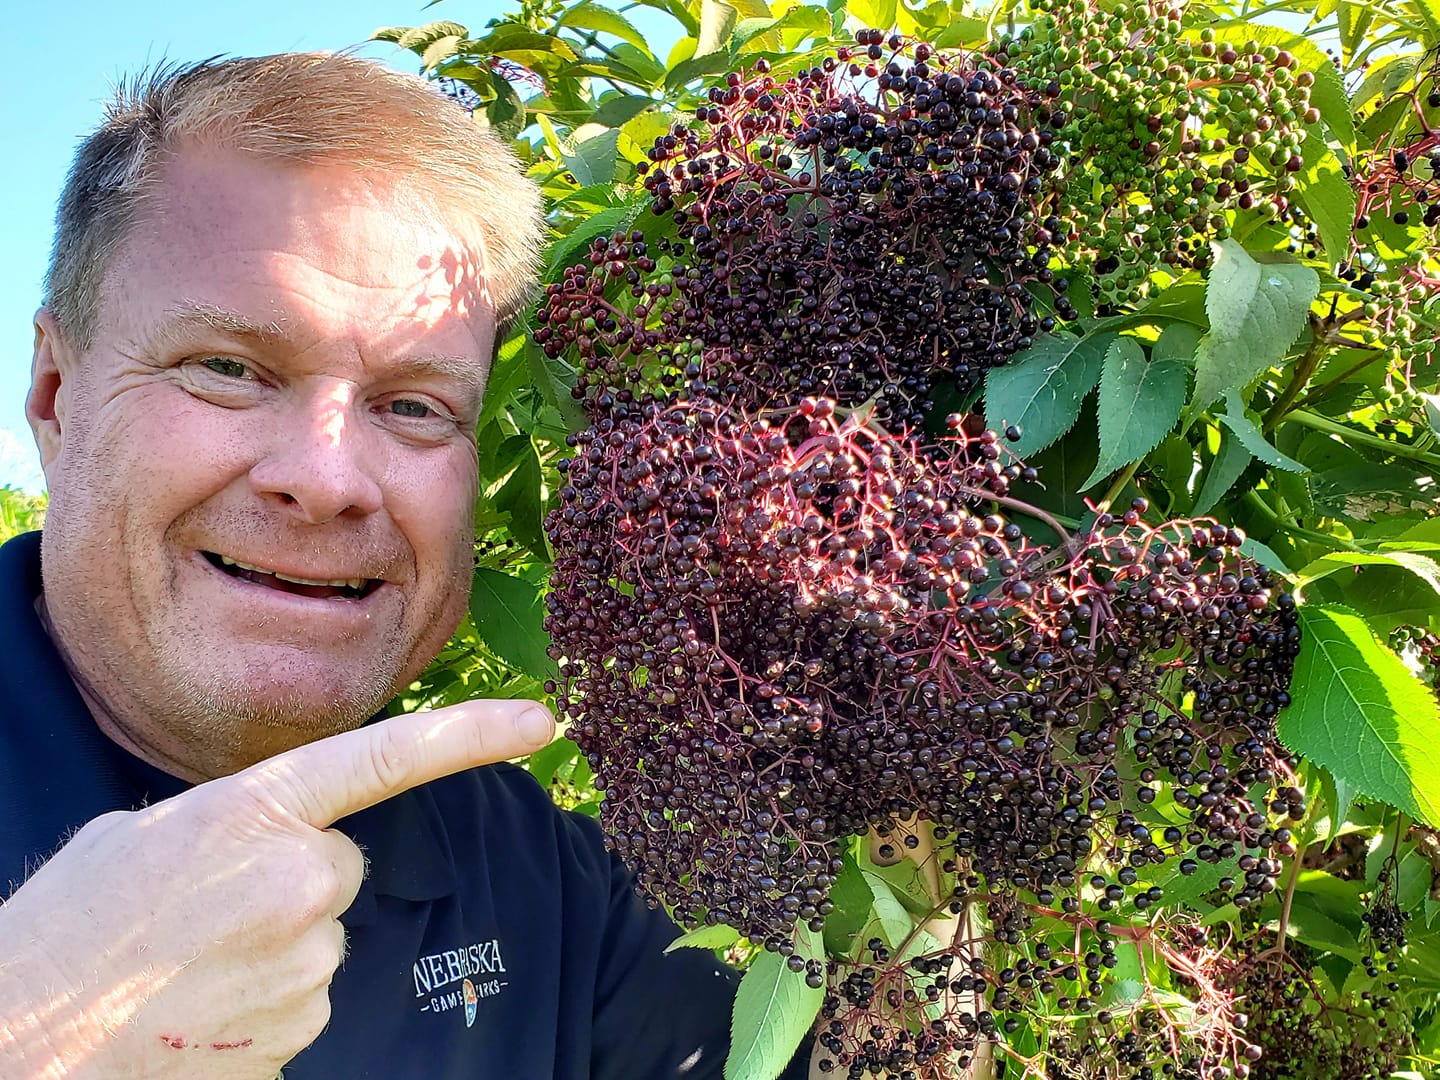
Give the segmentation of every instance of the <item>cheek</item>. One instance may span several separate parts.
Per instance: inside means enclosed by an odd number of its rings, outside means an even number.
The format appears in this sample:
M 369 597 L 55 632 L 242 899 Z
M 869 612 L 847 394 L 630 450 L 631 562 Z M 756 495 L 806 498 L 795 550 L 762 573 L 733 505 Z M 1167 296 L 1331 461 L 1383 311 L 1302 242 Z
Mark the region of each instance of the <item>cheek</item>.
M 98 408 L 76 407 L 67 419 L 62 447 L 51 482 L 51 522 L 69 535 L 88 535 L 92 542 L 101 535 L 124 533 L 132 523 L 152 518 L 159 504 L 167 503 L 187 473 L 209 473 L 205 449 L 179 433 L 184 426 L 172 412 L 161 413 L 150 395 L 138 393 L 115 399 Z M 163 414 L 166 423 L 155 420 Z
M 98 414 L 87 452 L 97 466 L 90 471 L 112 487 L 123 489 L 126 499 L 156 511 L 173 503 L 175 511 L 183 511 L 220 488 L 244 468 L 246 445 L 243 414 L 214 408 L 181 393 L 161 388 L 153 392 L 137 392 L 134 397 Z
M 467 444 L 455 447 L 437 448 L 412 456 L 406 453 L 387 470 L 387 501 L 390 513 L 410 540 L 421 573 L 440 574 L 450 579 L 458 574 L 467 580 L 473 556 L 475 503 L 478 486 L 475 449 Z

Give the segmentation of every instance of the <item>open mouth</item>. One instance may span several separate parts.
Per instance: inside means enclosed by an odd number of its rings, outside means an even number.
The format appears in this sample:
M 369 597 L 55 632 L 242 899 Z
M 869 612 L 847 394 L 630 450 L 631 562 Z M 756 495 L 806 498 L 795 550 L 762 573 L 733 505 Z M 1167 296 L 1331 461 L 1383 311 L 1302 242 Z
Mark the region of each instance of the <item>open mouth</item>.
M 203 555 L 215 568 L 234 578 L 295 595 L 320 599 L 359 600 L 366 597 L 382 584 L 381 579 L 363 578 L 320 580 L 299 578 L 238 561 L 214 552 L 204 551 Z

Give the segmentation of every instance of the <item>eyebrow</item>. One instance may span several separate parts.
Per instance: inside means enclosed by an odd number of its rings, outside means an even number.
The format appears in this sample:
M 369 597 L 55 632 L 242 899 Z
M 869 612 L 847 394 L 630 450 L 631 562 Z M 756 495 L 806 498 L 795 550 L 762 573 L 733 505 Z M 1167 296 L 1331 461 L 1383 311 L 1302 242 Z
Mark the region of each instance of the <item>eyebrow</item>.
M 247 316 L 203 302 L 184 301 L 167 309 L 163 318 L 152 330 L 146 342 L 146 353 L 153 356 L 167 346 L 176 344 L 184 338 L 186 332 L 197 329 L 218 332 L 230 337 L 265 344 L 275 343 L 284 336 L 278 321 L 261 323 Z
M 260 345 L 275 345 L 285 338 L 281 324 L 274 320 L 262 324 L 248 316 L 204 302 L 185 301 L 168 308 L 164 317 L 153 329 L 146 342 L 146 353 L 152 356 L 166 347 L 184 344 L 187 331 L 204 330 Z M 490 364 L 477 362 L 473 357 L 442 354 L 421 354 L 401 357 L 386 363 L 378 372 L 385 379 L 440 377 L 463 382 L 479 399 L 486 387 Z

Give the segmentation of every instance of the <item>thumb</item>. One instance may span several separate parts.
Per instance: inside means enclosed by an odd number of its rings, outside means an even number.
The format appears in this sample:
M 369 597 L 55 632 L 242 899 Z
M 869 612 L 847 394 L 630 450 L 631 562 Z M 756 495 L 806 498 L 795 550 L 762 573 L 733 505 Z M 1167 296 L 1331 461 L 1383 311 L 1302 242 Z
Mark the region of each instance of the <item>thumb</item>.
M 295 818 L 315 828 L 326 829 L 337 820 L 424 783 L 470 768 L 528 754 L 544 746 L 554 735 L 554 720 L 548 710 L 532 700 L 480 699 L 432 711 L 398 716 L 311 743 L 263 761 L 231 778 L 235 783 L 259 786 L 250 792 L 278 805 Z

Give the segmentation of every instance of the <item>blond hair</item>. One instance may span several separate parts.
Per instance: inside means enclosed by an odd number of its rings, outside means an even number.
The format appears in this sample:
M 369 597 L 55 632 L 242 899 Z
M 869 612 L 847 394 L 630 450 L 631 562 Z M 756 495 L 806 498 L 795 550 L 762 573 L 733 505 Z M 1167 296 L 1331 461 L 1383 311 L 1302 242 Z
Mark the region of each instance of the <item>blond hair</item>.
M 187 144 L 225 148 L 298 164 L 339 165 L 387 177 L 403 192 L 438 214 L 483 254 L 486 289 L 502 330 L 524 309 L 532 289 L 542 226 L 540 197 L 508 146 L 422 80 L 347 54 L 296 53 L 164 67 L 119 88 L 100 127 L 81 143 L 60 198 L 54 245 L 45 283 L 45 302 L 74 348 L 88 349 L 93 341 L 103 279 L 113 255 L 144 208 L 165 160 Z

